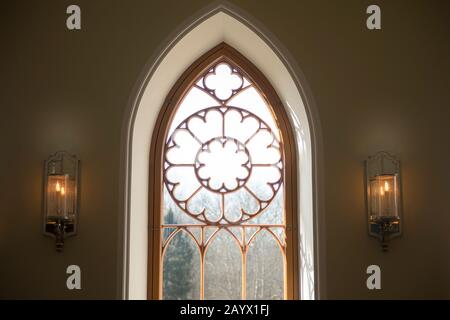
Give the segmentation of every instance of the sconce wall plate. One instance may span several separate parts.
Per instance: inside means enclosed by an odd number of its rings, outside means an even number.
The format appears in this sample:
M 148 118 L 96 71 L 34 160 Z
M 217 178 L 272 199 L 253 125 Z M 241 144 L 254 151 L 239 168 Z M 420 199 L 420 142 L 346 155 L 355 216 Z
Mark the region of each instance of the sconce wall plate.
M 400 162 L 392 156 L 385 152 L 380 152 L 366 160 L 366 180 L 367 202 L 367 208 L 369 235 L 376 237 L 381 241 L 383 251 L 388 251 L 388 243 L 390 239 L 400 236 L 402 232 L 402 208 Z
M 65 238 L 76 235 L 78 220 L 78 204 L 79 178 L 79 161 L 76 156 L 64 151 L 59 151 L 48 158 L 45 162 L 44 193 L 44 234 L 55 237 L 57 251 L 62 251 Z

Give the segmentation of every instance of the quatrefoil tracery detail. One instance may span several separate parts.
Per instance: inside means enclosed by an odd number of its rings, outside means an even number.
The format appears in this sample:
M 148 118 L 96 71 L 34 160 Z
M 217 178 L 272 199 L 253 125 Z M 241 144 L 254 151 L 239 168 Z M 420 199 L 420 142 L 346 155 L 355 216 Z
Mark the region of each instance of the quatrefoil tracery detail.
M 228 100 L 241 89 L 243 88 L 244 83 L 244 79 L 242 75 L 238 72 L 230 67 L 229 65 L 224 63 L 220 63 L 208 72 L 203 78 L 203 85 L 205 89 L 206 89 L 219 100 L 223 102 Z

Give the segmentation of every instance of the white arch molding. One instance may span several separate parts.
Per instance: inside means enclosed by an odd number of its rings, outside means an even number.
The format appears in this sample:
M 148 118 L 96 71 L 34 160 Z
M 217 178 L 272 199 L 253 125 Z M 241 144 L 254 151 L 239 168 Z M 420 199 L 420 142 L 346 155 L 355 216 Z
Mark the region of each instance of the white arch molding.
M 187 22 L 167 41 L 158 54 L 147 63 L 131 95 L 123 125 L 121 155 L 119 221 L 118 283 L 117 298 L 122 299 L 147 299 L 148 209 L 148 196 L 150 145 L 154 125 L 160 109 L 168 93 L 183 72 L 201 55 L 220 43 L 225 42 L 235 48 L 250 60 L 265 75 L 277 92 L 289 115 L 296 132 L 298 159 L 299 203 L 300 257 L 300 295 L 302 299 L 325 298 L 325 224 L 323 212 L 322 171 L 322 153 L 319 121 L 311 93 L 301 72 L 294 60 L 269 32 L 265 30 L 252 18 L 227 2 L 220 1 L 212 4 Z

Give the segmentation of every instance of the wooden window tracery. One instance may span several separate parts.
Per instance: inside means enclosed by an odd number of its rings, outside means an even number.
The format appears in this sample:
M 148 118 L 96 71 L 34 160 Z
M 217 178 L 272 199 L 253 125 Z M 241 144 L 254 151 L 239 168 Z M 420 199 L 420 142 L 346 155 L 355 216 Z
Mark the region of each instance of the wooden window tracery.
M 195 284 L 188 294 L 180 298 L 207 299 L 228 298 L 232 299 L 265 298 L 298 299 L 297 223 L 296 172 L 295 146 L 289 120 L 280 101 L 271 85 L 251 63 L 234 49 L 223 43 L 201 57 L 185 72 L 169 94 L 162 109 L 152 138 L 150 167 L 149 222 L 149 268 L 148 297 L 157 299 L 166 298 L 178 298 L 164 291 L 170 291 L 170 274 L 168 258 L 174 252 L 190 252 L 189 257 L 198 262 L 198 269 L 193 273 L 186 268 L 188 275 Z M 269 279 L 271 292 L 263 292 L 258 282 L 263 282 L 268 270 L 258 271 L 268 261 L 254 252 L 265 252 L 262 244 L 271 242 L 278 249 L 272 249 L 271 259 L 275 255 L 282 266 L 271 264 L 278 274 Z M 230 273 L 232 285 L 221 292 L 211 286 L 224 272 Z M 221 264 L 219 252 L 226 254 L 226 250 L 230 250 L 228 264 L 234 266 L 231 271 Z M 180 243 L 187 247 L 180 249 Z

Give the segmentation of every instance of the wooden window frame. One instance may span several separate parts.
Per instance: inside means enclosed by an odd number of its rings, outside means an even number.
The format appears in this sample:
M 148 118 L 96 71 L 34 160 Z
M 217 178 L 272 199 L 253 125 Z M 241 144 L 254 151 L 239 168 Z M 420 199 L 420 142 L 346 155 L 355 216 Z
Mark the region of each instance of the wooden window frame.
M 162 200 L 163 192 L 163 161 L 165 143 L 170 125 L 182 99 L 186 94 L 196 79 L 213 65 L 221 60 L 229 61 L 238 67 L 241 71 L 259 90 L 272 112 L 277 125 L 280 129 L 284 155 L 284 202 L 286 229 L 286 284 L 285 291 L 287 299 L 299 299 L 299 271 L 298 250 L 299 246 L 298 231 L 298 194 L 297 155 L 294 131 L 285 109 L 275 90 L 263 74 L 257 67 L 235 49 L 225 43 L 221 43 L 197 59 L 181 76 L 169 92 L 158 115 L 152 137 L 150 149 L 149 176 L 148 249 L 147 298 L 155 300 L 162 299 L 162 285 L 161 236 L 161 222 L 163 206 Z

